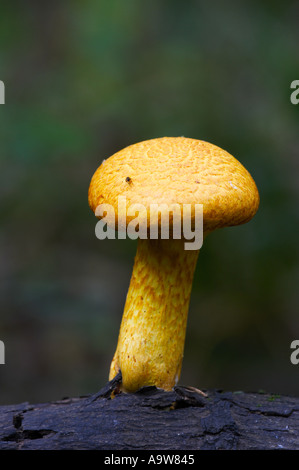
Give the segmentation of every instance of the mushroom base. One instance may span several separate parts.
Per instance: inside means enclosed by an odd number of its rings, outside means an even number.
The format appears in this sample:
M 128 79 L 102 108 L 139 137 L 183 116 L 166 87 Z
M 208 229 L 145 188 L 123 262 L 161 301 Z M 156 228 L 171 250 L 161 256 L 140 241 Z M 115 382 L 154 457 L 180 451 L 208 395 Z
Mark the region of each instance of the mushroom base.
M 195 250 L 184 250 L 184 240 L 143 240 L 139 239 L 134 266 L 120 329 L 117 347 L 110 369 L 110 381 L 121 369 L 122 377 L 122 390 L 128 392 L 133 392 L 144 386 L 154 385 L 165 390 L 171 390 L 178 381 L 180 376 L 183 356 L 188 311 L 194 273 L 199 251 Z

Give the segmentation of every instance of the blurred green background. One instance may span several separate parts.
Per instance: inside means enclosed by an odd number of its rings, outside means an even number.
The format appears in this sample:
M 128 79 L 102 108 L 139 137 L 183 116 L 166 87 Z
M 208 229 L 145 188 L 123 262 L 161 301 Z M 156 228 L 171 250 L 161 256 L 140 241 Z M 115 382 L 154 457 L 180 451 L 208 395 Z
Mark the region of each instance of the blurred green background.
M 0 366 L 0 404 L 28 401 L 39 402 L 95 392 L 106 383 L 110 364 L 115 348 L 136 247 L 135 241 L 99 241 L 95 236 L 96 219 L 88 207 L 87 194 L 90 179 L 101 161 L 127 145 L 154 137 L 182 135 L 212 142 L 236 156 L 252 174 L 260 191 L 261 203 L 258 213 L 248 225 L 217 231 L 208 237 L 200 254 L 193 286 L 181 383 L 207 389 L 264 391 L 294 395 L 299 395 L 299 367 L 290 363 L 290 343 L 299 337 L 298 287 L 299 167 L 298 137 L 299 107 L 290 103 L 290 83 L 299 77 L 299 1 L 169 1 L 114 0 L 104 1 L 80 0 L 44 2 L 29 0 L 2 2 L 0 20 L 0 78 L 6 86 L 6 104 L 0 107 L 1 218 L 0 227 L 1 256 L 0 339 L 5 342 L 6 364 Z

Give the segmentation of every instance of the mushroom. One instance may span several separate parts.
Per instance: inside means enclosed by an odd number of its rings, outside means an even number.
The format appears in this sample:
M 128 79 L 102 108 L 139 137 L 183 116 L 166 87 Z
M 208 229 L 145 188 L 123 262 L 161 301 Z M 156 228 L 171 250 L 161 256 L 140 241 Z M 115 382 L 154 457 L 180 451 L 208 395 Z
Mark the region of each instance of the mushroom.
M 133 204 L 142 204 L 149 211 L 152 204 L 166 205 L 179 204 L 182 209 L 188 203 L 192 208 L 192 223 L 194 227 L 194 208 L 196 204 L 203 204 L 203 238 L 215 229 L 247 223 L 255 214 L 259 205 L 259 194 L 255 183 L 251 176 L 238 160 L 222 149 L 210 143 L 185 137 L 165 137 L 144 141 L 127 147 L 105 160 L 105 165 L 101 164 L 92 177 L 89 189 L 89 204 L 94 213 L 100 204 L 109 204 L 114 208 L 116 220 L 118 216 L 118 196 L 126 196 L 126 208 Z M 120 371 L 122 376 L 122 391 L 133 392 L 142 387 L 151 385 L 170 391 L 178 382 L 182 366 L 187 320 L 193 277 L 198 257 L 199 249 L 185 249 L 183 238 L 177 239 L 170 236 L 168 240 L 161 237 L 162 212 L 159 221 L 159 236 L 155 239 L 148 237 L 139 238 L 133 271 L 127 295 L 116 350 L 111 364 L 109 379 L 112 380 Z M 126 212 L 121 222 L 127 227 L 133 217 Z M 147 227 L 149 231 L 150 220 L 147 216 Z

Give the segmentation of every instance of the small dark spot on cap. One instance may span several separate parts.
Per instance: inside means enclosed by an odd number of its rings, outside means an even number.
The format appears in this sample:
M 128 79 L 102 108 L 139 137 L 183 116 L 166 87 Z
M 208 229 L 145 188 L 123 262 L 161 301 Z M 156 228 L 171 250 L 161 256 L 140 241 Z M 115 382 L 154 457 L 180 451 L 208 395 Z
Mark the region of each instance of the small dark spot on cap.
M 133 181 L 131 179 L 128 175 L 125 180 L 125 181 L 129 183 Z
M 199 181 L 196 180 L 195 183 L 199 184 Z

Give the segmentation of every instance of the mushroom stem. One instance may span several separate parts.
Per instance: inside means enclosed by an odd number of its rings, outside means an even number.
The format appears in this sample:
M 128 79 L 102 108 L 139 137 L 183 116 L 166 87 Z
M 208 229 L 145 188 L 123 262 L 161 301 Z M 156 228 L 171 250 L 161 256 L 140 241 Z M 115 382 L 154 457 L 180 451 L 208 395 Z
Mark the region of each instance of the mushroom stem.
M 184 250 L 184 240 L 145 240 L 139 239 L 136 256 L 120 329 L 117 347 L 111 366 L 109 380 L 113 378 L 121 369 L 122 377 L 122 390 L 132 392 L 144 386 L 154 385 L 165 390 L 171 390 L 178 381 L 180 375 L 183 356 L 188 311 L 193 278 L 199 250 Z

